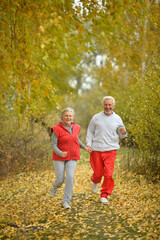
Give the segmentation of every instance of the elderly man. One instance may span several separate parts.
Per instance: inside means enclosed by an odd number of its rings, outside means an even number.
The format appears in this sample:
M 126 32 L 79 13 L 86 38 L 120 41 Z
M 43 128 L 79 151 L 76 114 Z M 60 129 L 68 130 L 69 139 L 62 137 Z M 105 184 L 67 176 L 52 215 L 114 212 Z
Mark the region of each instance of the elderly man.
M 88 125 L 87 135 L 86 139 L 87 145 L 92 151 L 90 155 L 90 163 L 93 170 L 93 174 L 91 178 L 93 183 L 91 189 L 94 194 L 98 191 L 98 185 L 101 181 L 102 177 L 104 178 L 102 185 L 101 193 L 100 198 L 101 203 L 105 204 L 109 202 L 107 198 L 112 192 L 114 187 L 114 181 L 112 177 L 114 169 L 114 164 L 116 155 L 116 151 L 120 148 L 119 142 L 119 138 L 125 138 L 127 135 L 125 127 L 124 127 L 122 119 L 113 111 L 115 104 L 115 99 L 110 96 L 105 96 L 103 99 L 103 105 L 104 111 L 94 115 L 90 122 L 89 127 Z

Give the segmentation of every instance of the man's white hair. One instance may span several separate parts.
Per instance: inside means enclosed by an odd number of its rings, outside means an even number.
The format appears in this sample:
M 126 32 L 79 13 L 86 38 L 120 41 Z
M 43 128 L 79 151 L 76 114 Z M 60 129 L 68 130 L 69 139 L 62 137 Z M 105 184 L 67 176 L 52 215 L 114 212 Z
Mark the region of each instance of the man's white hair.
M 74 109 L 73 109 L 69 107 L 68 107 L 66 108 L 62 111 L 61 116 L 62 117 L 65 112 L 72 112 L 74 117 L 75 114 Z
M 103 102 L 102 102 L 104 105 L 104 100 L 112 100 L 113 102 L 114 107 L 115 105 L 115 99 L 111 96 L 106 96 L 103 98 Z

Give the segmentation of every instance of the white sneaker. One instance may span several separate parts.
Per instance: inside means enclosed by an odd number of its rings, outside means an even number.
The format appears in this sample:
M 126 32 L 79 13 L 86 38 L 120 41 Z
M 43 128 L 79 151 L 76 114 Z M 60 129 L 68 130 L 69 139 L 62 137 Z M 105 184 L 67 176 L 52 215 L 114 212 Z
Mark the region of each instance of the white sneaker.
M 64 202 L 63 205 L 64 208 L 69 209 L 71 208 L 69 204 L 66 202 Z
M 91 187 L 91 191 L 94 193 L 97 193 L 98 189 L 98 184 L 96 184 L 93 182 Z
M 103 198 L 100 198 L 101 203 L 104 204 L 108 204 L 110 202 L 106 199 L 108 198 L 101 197 Z
M 54 197 L 56 193 L 56 189 L 53 187 L 50 192 L 50 197 Z

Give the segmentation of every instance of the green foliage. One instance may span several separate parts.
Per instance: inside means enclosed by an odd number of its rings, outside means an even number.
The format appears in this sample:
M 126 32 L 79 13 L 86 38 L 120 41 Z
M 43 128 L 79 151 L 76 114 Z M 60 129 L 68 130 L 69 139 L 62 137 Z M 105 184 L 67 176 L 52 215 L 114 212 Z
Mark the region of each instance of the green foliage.
M 14 1 L 6 1 L 2 0 L 0 4 L 2 14 L 0 30 L 1 29 L 0 43 L 2 51 L 1 64 L 2 68 L 0 77 L 1 87 L 1 111 L 6 111 L 5 105 L 11 105 L 18 112 L 22 113 L 24 110 L 29 108 L 33 115 L 43 115 L 42 112 L 46 114 L 53 108 L 58 109 L 64 99 L 63 96 L 68 94 L 68 91 L 73 91 L 70 85 L 71 80 L 77 81 L 77 91 L 82 86 L 82 82 L 85 81 L 85 74 L 89 75 L 105 88 L 108 89 L 110 85 L 114 86 L 115 92 L 128 83 L 128 77 L 125 75 L 130 75 L 142 65 L 142 61 L 148 61 L 150 55 L 154 56 L 158 45 L 158 29 L 158 14 L 154 14 L 154 4 L 148 4 L 144 1 L 139 2 L 135 1 L 131 4 L 130 1 L 110 1 L 109 3 L 103 0 L 102 5 L 97 1 L 79 1 L 82 3 L 75 5 L 73 0 L 61 1 L 34 1 L 28 0 L 24 2 L 20 0 Z M 96 56 L 100 54 L 108 57 L 104 68 L 97 68 L 96 63 Z M 85 66 L 84 71 L 78 71 L 78 67 L 82 64 L 91 67 L 90 72 Z M 148 41 L 152 33 L 152 45 L 143 44 Z M 151 54 L 147 53 L 150 48 Z M 146 24 L 145 19 L 150 24 Z
M 160 113 L 159 109 L 160 101 L 160 70 L 159 66 L 154 67 L 156 68 L 152 68 L 145 74 L 144 80 L 139 76 L 136 77 L 135 91 L 135 95 L 132 96 L 129 103 L 130 110 L 128 114 L 129 114 L 129 121 L 127 125 L 128 130 L 130 134 L 130 138 L 136 145 L 140 151 L 144 153 L 145 157 L 145 161 L 149 163 L 153 162 L 157 166 L 160 164 L 158 163 L 160 148 L 159 149 L 160 134 Z
M 1 73 L 0 82 L 1 82 L 0 97 L 1 102 L 0 107 L 1 111 L 6 112 L 10 105 L 18 113 L 23 113 L 27 108 L 34 115 L 38 116 L 41 115 L 46 114 L 53 108 L 59 109 L 59 107 L 62 103 L 63 96 L 73 89 L 69 86 L 69 80 L 75 71 L 75 67 L 80 61 L 81 55 L 83 50 L 84 40 L 82 23 L 73 9 L 73 1 L 32 1 L 28 0 L 24 2 L 20 0 L 14 1 L 6 1 L 2 0 L 0 4 L 1 13 L 2 13 L 0 30 L 1 30 L 0 42 L 2 51 L 1 54 L 2 56 L 0 60 L 2 68 L 0 69 Z

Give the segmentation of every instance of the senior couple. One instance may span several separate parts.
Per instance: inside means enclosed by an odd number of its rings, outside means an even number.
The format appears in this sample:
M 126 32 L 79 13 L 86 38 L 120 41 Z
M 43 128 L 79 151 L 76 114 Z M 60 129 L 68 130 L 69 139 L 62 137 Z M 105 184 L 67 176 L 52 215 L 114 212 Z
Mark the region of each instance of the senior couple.
M 93 170 L 93 175 L 91 176 L 92 184 L 91 189 L 93 193 L 97 193 L 98 189 L 98 185 L 101 181 L 102 177 L 104 177 L 101 189 L 100 201 L 103 205 L 108 203 L 107 197 L 112 193 L 114 186 L 114 181 L 112 177 L 114 168 L 114 164 L 116 155 L 116 151 L 120 148 L 119 143 L 119 138 L 125 138 L 127 135 L 122 119 L 113 111 L 115 104 L 115 99 L 110 96 L 105 96 L 103 99 L 103 111 L 93 116 L 88 127 L 86 141 L 86 146 L 82 143 L 78 137 L 81 127 L 73 122 L 74 112 L 73 108 L 67 108 L 62 112 L 61 117 L 61 122 L 51 128 L 52 134 L 51 139 L 53 152 L 52 157 L 55 174 L 55 180 L 52 188 L 50 192 L 50 196 L 54 197 L 58 188 L 63 184 L 65 179 L 65 184 L 63 200 L 63 207 L 68 209 L 71 208 L 69 204 L 70 203 L 73 191 L 74 178 L 74 174 L 76 169 L 77 162 L 80 158 L 80 148 L 84 149 L 90 153 L 90 163 Z

